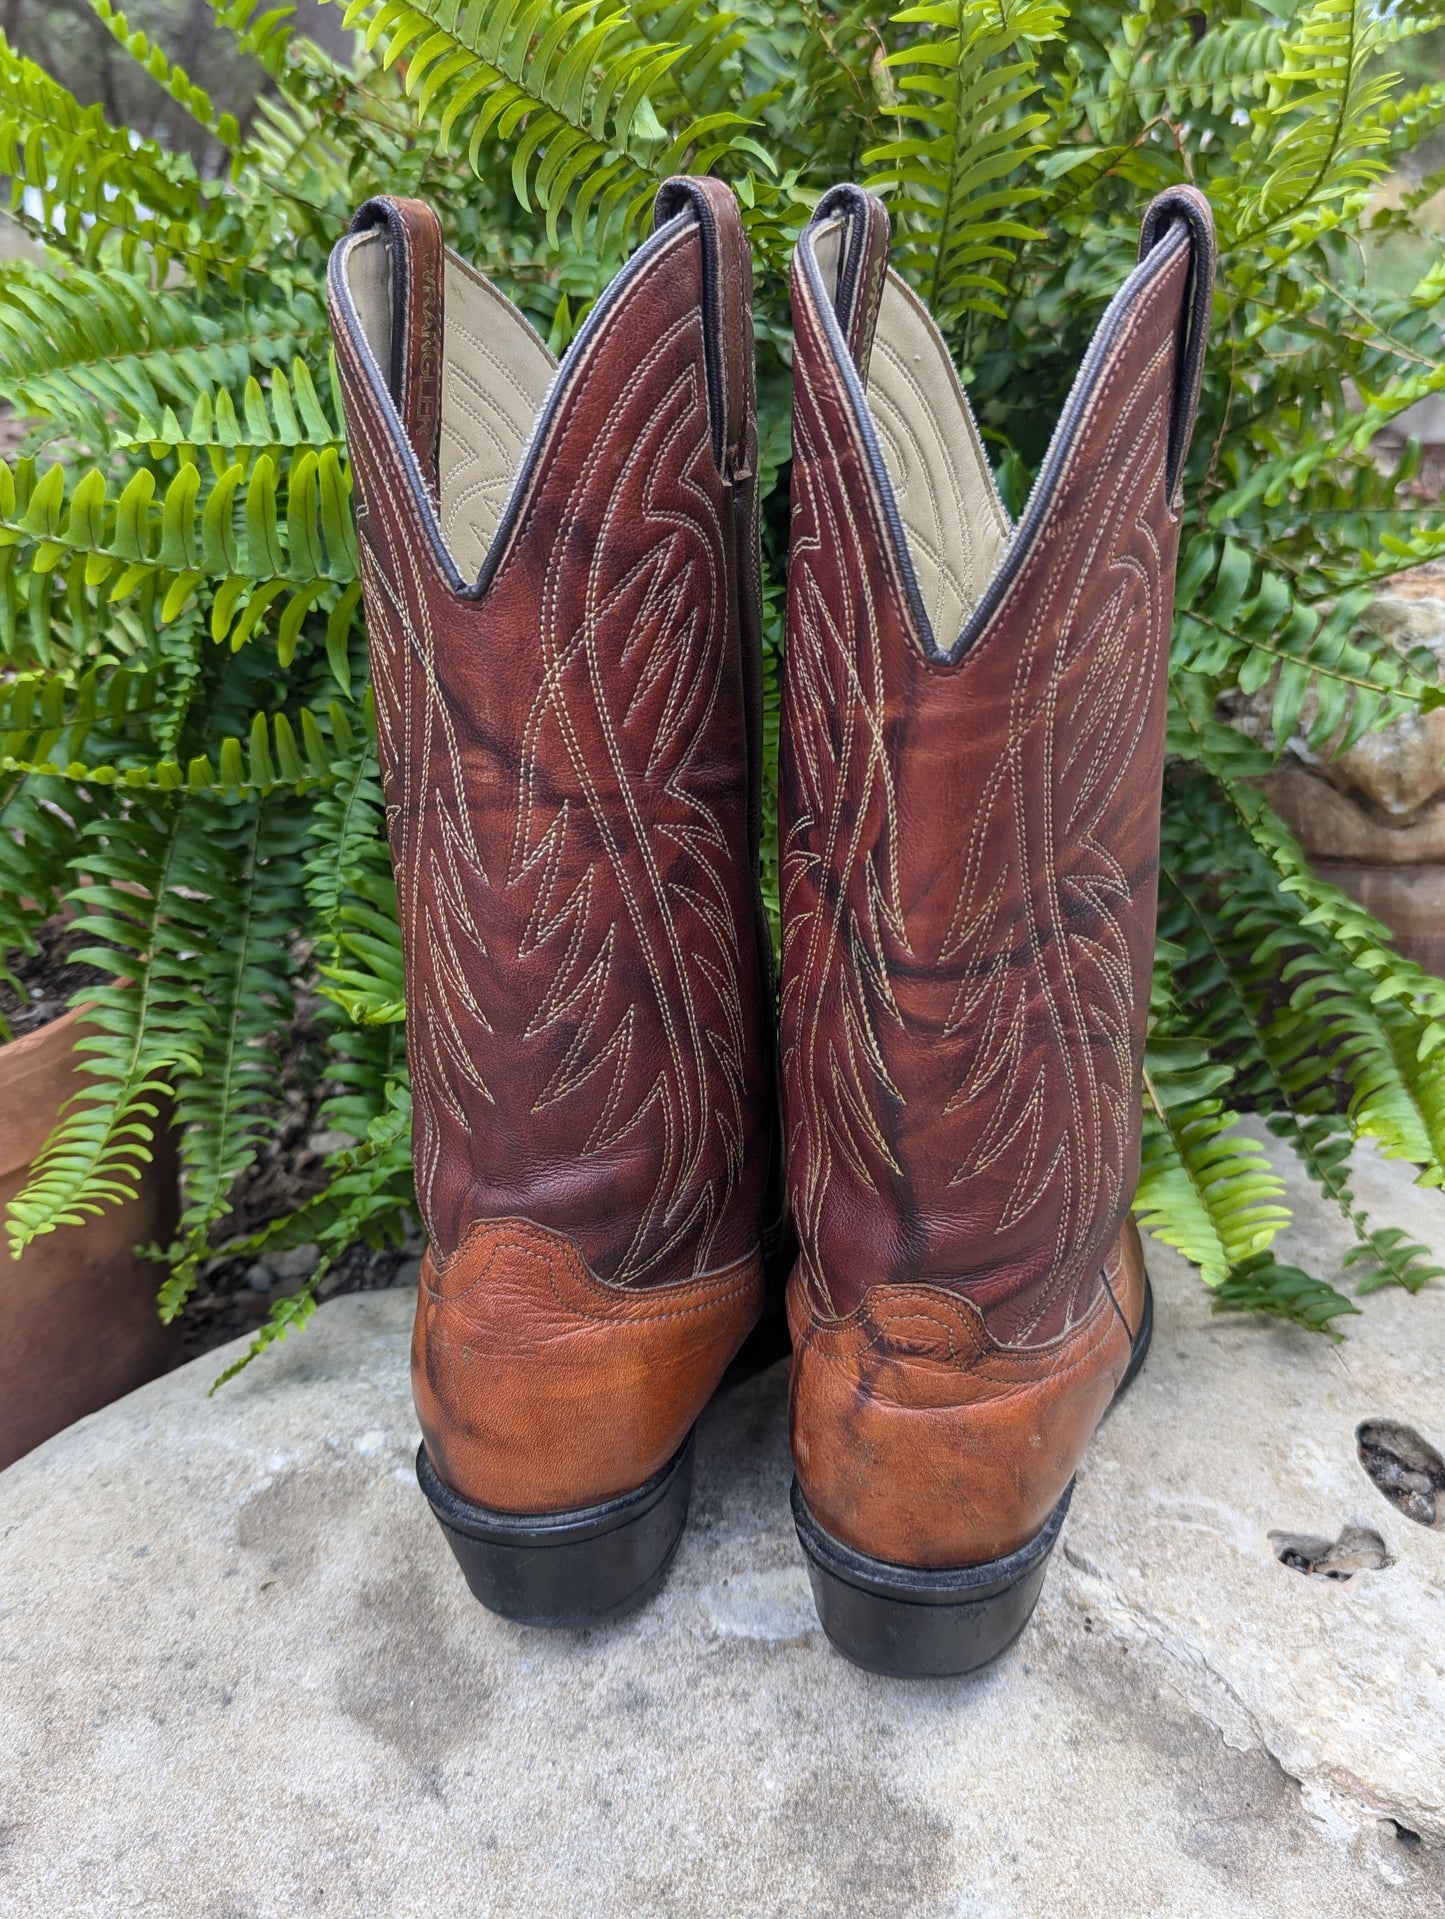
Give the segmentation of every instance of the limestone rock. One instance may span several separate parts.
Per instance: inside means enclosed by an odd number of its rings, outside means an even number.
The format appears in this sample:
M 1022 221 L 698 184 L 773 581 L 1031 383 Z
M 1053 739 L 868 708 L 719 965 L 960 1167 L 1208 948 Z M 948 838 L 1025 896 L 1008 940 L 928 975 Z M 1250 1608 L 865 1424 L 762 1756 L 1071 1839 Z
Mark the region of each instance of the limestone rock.
M 790 1520 L 783 1368 L 719 1400 L 702 1421 L 692 1522 L 667 1587 L 641 1616 L 588 1634 L 535 1634 L 492 1618 L 471 1601 L 413 1480 L 414 1427 L 406 1375 L 411 1298 L 397 1291 L 343 1297 L 321 1308 L 312 1327 L 208 1400 L 226 1351 L 191 1364 L 57 1437 L 0 1479 L 0 1914 L 26 1919 L 374 1919 L 560 1915 L 906 1915 L 908 1919 L 1036 1919 L 1043 1915 L 1445 1916 L 1445 1528 L 1414 1524 L 1365 1477 L 1353 1436 L 1362 1419 L 1391 1419 L 1445 1444 L 1445 1289 L 1374 1296 L 1344 1343 L 1210 1315 L 1208 1295 L 1180 1260 L 1151 1247 L 1159 1323 L 1149 1365 L 1091 1448 L 1035 1622 L 997 1666 L 964 1683 L 891 1684 L 850 1669 L 818 1633 Z M 1275 1558 L 1271 1530 L 1337 1540 L 1350 1524 L 1379 1532 L 1394 1563 L 1341 1582 L 1303 1576 Z M 1367 1157 L 1355 1179 L 1364 1203 L 1445 1249 L 1445 1202 Z M 1341 1229 L 1313 1209 L 1288 1250 L 1337 1276 Z
M 1291 741 L 1270 795 L 1312 855 L 1348 860 L 1380 861 L 1389 864 L 1440 858 L 1445 850 L 1445 709 L 1402 715 L 1380 731 L 1369 733 L 1338 757 L 1312 752 L 1305 739 L 1319 709 L 1312 692 L 1301 711 L 1299 733 Z M 1445 564 L 1431 563 L 1413 569 L 1382 586 L 1370 608 L 1367 623 L 1403 652 L 1423 646 L 1445 665 Z M 1257 694 L 1236 702 L 1231 717 L 1250 734 L 1272 744 L 1271 716 L 1274 691 L 1272 682 Z

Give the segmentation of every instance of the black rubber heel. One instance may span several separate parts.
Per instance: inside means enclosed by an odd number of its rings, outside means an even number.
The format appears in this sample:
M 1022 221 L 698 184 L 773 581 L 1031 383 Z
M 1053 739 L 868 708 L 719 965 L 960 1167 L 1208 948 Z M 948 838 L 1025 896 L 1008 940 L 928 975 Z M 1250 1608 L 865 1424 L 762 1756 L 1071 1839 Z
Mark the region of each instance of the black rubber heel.
M 573 1628 L 606 1623 L 644 1604 L 660 1587 L 679 1544 L 687 1515 L 692 1477 L 693 1439 L 692 1434 L 662 1471 L 633 1491 L 592 1507 L 552 1514 L 516 1515 L 484 1508 L 462 1498 L 440 1480 L 422 1446 L 417 1455 L 417 1478 L 474 1596 L 490 1610 L 522 1624 Z
M 812 1516 L 795 1479 L 792 1491 L 793 1514 L 805 1556 L 819 1619 L 831 1643 L 851 1661 L 869 1671 L 892 1677 L 946 1677 L 967 1674 L 997 1657 L 1019 1634 L 1035 1607 L 1049 1556 L 1062 1526 L 1072 1492 L 1072 1481 L 1042 1530 L 1015 1553 L 977 1566 L 952 1569 L 926 1569 L 895 1565 L 852 1550 L 824 1530 Z
M 822 1528 L 809 1510 L 795 1478 L 791 1504 L 821 1624 L 833 1645 L 860 1668 L 891 1677 L 955 1677 L 982 1667 L 1003 1652 L 1021 1632 L 1037 1604 L 1047 1563 L 1061 1530 L 1074 1488 L 1072 1479 L 1040 1533 L 1011 1554 L 975 1566 L 947 1569 L 915 1568 L 875 1559 L 845 1545 Z M 1149 1348 L 1154 1320 L 1152 1291 L 1146 1275 L 1144 1313 L 1111 1408 L 1137 1376 Z

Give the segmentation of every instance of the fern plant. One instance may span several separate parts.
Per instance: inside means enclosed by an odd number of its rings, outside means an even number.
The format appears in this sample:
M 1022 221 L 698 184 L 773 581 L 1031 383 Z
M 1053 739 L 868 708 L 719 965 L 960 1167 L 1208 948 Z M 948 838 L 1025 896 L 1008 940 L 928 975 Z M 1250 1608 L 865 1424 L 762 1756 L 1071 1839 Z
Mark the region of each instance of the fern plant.
M 1329 1329 L 1354 1301 L 1269 1250 L 1287 1216 L 1280 1182 L 1236 1120 L 1251 1111 L 1289 1144 L 1354 1229 L 1357 1291 L 1437 1277 L 1424 1250 L 1360 1210 L 1348 1184 L 1349 1148 L 1362 1136 L 1445 1184 L 1445 987 L 1392 954 L 1384 928 L 1313 874 L 1254 786 L 1276 756 L 1220 717 L 1223 696 L 1271 689 L 1277 747 L 1301 722 L 1322 752 L 1445 699 L 1432 661 L 1372 632 L 1367 609 L 1382 580 L 1445 551 L 1445 516 L 1404 496 L 1413 456 L 1383 467 L 1376 438 L 1410 404 L 1445 387 L 1436 316 L 1445 267 L 1419 216 L 1441 180 L 1409 175 L 1410 155 L 1445 119 L 1445 85 L 1408 89 L 1391 76 L 1391 52 L 1438 23 L 1410 0 L 1233 0 L 1206 15 L 1179 0 L 931 0 L 901 7 L 806 0 L 349 0 L 350 65 L 292 34 L 284 6 L 216 0 L 212 11 L 265 81 L 248 133 L 106 0 L 91 3 L 117 40 L 226 155 L 218 176 L 103 116 L 0 40 L 0 175 L 38 258 L 0 264 L 0 395 L 24 424 L 19 455 L 0 467 L 0 949 L 9 958 L 66 902 L 107 973 L 86 1051 L 87 1082 L 7 1216 L 12 1250 L 129 1192 L 164 1123 L 178 1129 L 185 1198 L 160 1310 L 178 1313 L 204 1257 L 317 1240 L 322 1265 L 261 1331 L 257 1348 L 305 1320 L 326 1267 L 357 1238 L 398 1241 L 412 1204 L 400 952 L 376 765 L 346 451 L 320 294 L 326 256 L 358 201 L 379 190 L 430 198 L 452 243 L 501 283 L 559 352 L 644 227 L 658 182 L 682 169 L 717 171 L 738 190 L 756 258 L 768 641 L 766 736 L 774 748 L 788 480 L 788 254 L 820 192 L 857 177 L 891 200 L 898 263 L 936 312 L 968 383 L 1006 503 L 1020 508 L 1102 305 L 1130 265 L 1143 201 L 1173 181 L 1195 180 L 1214 201 L 1222 249 L 1212 347 L 1190 467 L 1172 674 L 1158 975 L 1146 1083 L 1140 1217 L 1194 1261 L 1219 1302 Z M 304 1039 L 330 1128 L 347 1138 L 316 1197 L 244 1240 L 225 1238 L 232 1193 L 281 1124 L 277 1042 L 303 986 L 326 1008 Z M 1369 261 L 1383 244 L 1415 248 L 1421 271 L 1408 292 L 1376 282 Z

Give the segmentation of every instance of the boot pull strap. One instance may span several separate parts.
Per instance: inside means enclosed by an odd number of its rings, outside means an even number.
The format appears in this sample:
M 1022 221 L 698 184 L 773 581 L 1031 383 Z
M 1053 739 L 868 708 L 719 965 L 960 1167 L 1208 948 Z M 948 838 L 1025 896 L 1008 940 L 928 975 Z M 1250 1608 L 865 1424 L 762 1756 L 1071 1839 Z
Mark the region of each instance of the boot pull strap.
M 735 195 L 725 183 L 708 177 L 677 176 L 662 183 L 653 208 L 655 229 L 689 209 L 700 224 L 703 250 L 703 330 L 710 427 L 715 458 L 725 478 L 738 482 L 751 476 L 755 468 L 754 371 L 751 252 Z
M 866 385 L 869 361 L 890 255 L 891 229 L 889 213 L 881 199 L 853 184 L 843 184 L 830 189 L 819 201 L 809 225 L 815 226 L 840 216 L 844 222 L 834 300 L 837 317 L 862 382 Z
M 1197 411 L 1210 322 L 1217 247 L 1210 203 L 1196 187 L 1182 185 L 1169 188 L 1150 202 L 1141 224 L 1139 255 L 1141 262 L 1177 221 L 1187 226 L 1192 250 L 1191 276 L 1181 315 L 1179 348 L 1176 355 L 1175 394 L 1169 433 L 1165 496 L 1177 507 L 1182 474 Z
M 434 499 L 438 489 L 444 314 L 444 250 L 440 222 L 431 207 L 418 200 L 382 195 L 363 204 L 350 226 L 352 234 L 380 229 L 389 248 L 391 267 L 391 365 L 383 370 L 401 423 L 413 446 L 423 477 Z

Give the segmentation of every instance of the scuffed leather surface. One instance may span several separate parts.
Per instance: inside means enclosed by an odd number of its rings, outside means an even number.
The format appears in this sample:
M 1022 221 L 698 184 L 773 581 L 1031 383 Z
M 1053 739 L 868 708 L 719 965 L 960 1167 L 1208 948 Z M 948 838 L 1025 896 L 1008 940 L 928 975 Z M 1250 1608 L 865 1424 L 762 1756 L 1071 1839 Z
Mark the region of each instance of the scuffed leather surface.
M 772 1147 L 749 831 L 750 774 L 738 608 L 740 566 L 732 489 L 714 456 L 705 379 L 699 227 L 677 220 L 617 292 L 550 416 L 498 570 L 478 598 L 454 589 L 398 438 L 333 295 L 333 319 L 352 457 L 382 773 L 405 952 L 416 1184 L 435 1274 L 475 1258 L 480 1228 L 516 1220 L 573 1248 L 581 1271 L 619 1297 L 748 1266 L 756 1254 Z M 594 1428 L 535 1429 L 551 1463 L 507 1454 L 521 1479 L 496 1483 L 461 1463 L 471 1401 L 446 1408 L 419 1353 L 416 1388 L 437 1470 L 483 1504 L 527 1510 L 539 1476 L 561 1485 L 590 1429 L 609 1454 L 584 1464 L 609 1484 L 646 1451 L 628 1339 L 603 1315 L 589 1341 Z M 561 1347 L 534 1339 L 527 1313 L 553 1310 L 531 1252 L 513 1270 L 494 1246 L 485 1284 L 516 1318 L 517 1365 L 503 1367 L 505 1321 L 491 1313 L 484 1353 L 495 1419 L 524 1421 L 522 1400 L 547 1401 Z M 460 1383 L 475 1298 L 448 1330 L 445 1287 L 419 1321 Z M 672 1390 L 662 1331 L 652 1352 L 671 1452 L 696 1411 L 692 1391 Z M 750 1322 L 739 1306 L 716 1320 L 712 1375 L 720 1374 Z M 428 369 L 440 358 L 412 327 Z
M 801 1288 L 788 1292 L 794 1359 L 791 1387 L 794 1462 L 809 1508 L 828 1531 L 854 1549 L 896 1564 L 944 1568 L 982 1563 L 1012 1552 L 1037 1534 L 1063 1495 L 1085 1446 L 1120 1385 L 1143 1314 L 1144 1267 L 1137 1232 L 1130 1221 L 1105 1266 L 1120 1308 L 1097 1286 L 1082 1317 L 1055 1339 L 1019 1347 L 991 1338 L 981 1312 L 968 1296 L 936 1285 L 878 1285 L 842 1320 L 824 1320 L 811 1313 Z
M 1030 1345 L 1007 1345 L 989 1336 L 983 1316 L 966 1294 L 936 1286 L 874 1286 L 846 1319 L 824 1320 L 811 1313 L 802 1290 L 789 1289 L 789 1321 L 793 1335 L 793 1462 L 814 1519 L 844 1544 L 900 1566 L 974 1566 L 1023 1546 L 1049 1519 L 1128 1367 L 1129 1332 L 1104 1290 L 1097 1287 L 1085 1313 L 1062 1337 Z
M 790 1194 L 802 1249 L 789 1289 L 795 1342 L 794 1437 L 804 1493 L 822 1524 L 876 1557 L 928 1534 L 928 1517 L 957 1498 L 972 1517 L 949 1533 L 951 1561 L 893 1552 L 908 1563 L 971 1563 L 1042 1524 L 1122 1373 L 1129 1343 L 1099 1278 L 1124 1225 L 1139 1171 L 1138 1095 L 1154 933 L 1167 662 L 1179 518 L 1165 474 L 1192 264 L 1177 227 L 1139 278 L 1067 441 L 1046 512 L 1000 600 L 955 664 L 926 656 L 859 423 L 806 277 L 796 263 L 793 510 L 781 778 L 783 925 L 782 1039 Z M 935 1326 L 917 1356 L 885 1329 L 914 1298 Z M 1050 1465 L 1011 1478 L 1025 1447 Z M 889 1500 L 909 1514 L 901 1532 L 884 1515 Z M 854 1385 L 838 1385 L 846 1340 Z M 909 1437 L 886 1445 L 879 1420 Z M 997 1452 L 997 1473 L 970 1478 Z
M 713 1392 L 727 1364 L 757 1317 L 762 1295 L 762 1259 L 755 1253 L 717 1272 L 667 1285 L 626 1289 L 604 1284 L 589 1272 L 570 1239 L 513 1218 L 479 1225 L 444 1269 L 424 1260 L 413 1342 L 413 1391 L 426 1448 L 441 1478 L 463 1496 L 488 1507 L 521 1513 L 573 1510 L 632 1490 L 665 1466 Z

